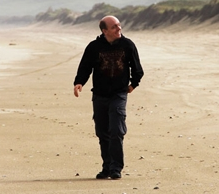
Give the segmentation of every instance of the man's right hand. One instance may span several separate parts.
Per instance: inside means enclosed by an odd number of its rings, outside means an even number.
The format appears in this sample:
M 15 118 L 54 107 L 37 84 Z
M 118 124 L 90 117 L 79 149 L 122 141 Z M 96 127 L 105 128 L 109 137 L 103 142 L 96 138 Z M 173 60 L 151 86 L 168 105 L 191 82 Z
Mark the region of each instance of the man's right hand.
M 78 91 L 81 92 L 82 90 L 82 85 L 80 84 L 78 84 L 74 86 L 74 94 L 77 98 L 79 95 Z

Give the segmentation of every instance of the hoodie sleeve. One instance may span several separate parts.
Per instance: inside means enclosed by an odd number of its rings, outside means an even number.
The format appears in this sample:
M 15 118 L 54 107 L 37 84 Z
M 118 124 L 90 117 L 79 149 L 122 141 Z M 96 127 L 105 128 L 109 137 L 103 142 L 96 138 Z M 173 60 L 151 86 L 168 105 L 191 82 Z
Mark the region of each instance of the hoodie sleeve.
M 131 72 L 131 77 L 130 79 L 132 87 L 135 88 L 139 85 L 140 81 L 144 74 L 144 72 L 140 62 L 139 55 L 136 47 L 134 43 L 131 41 L 132 46 L 131 47 L 130 61 L 128 62 L 130 62 Z
M 77 72 L 77 75 L 76 76 L 73 84 L 75 85 L 80 84 L 83 86 L 85 85 L 89 78 L 91 73 L 92 73 L 92 61 L 91 56 L 92 58 L 91 49 L 91 44 L 90 44 L 86 47 L 80 62 L 79 65 Z

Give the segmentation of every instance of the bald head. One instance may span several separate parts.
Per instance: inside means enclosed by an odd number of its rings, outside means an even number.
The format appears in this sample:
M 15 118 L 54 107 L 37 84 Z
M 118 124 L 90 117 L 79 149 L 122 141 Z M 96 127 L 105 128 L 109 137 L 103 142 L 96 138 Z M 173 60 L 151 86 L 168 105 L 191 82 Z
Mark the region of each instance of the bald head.
M 121 25 L 119 20 L 114 16 L 108 15 L 110 16 L 106 16 L 101 19 L 99 25 L 101 31 L 104 35 L 107 40 L 107 41 L 111 43 L 120 38 L 121 38 Z
M 114 17 L 116 16 L 109 15 L 104 17 L 100 20 L 99 27 L 100 29 L 103 33 L 103 29 L 108 29 L 108 27 L 109 23 L 114 22 L 120 23 L 118 19 L 119 18 Z

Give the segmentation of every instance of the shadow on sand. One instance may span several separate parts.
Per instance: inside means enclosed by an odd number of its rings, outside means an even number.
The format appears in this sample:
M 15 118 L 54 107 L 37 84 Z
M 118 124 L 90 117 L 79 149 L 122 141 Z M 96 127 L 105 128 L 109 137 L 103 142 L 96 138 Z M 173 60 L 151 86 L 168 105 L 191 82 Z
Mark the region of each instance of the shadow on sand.
M 70 178 L 68 179 L 43 179 L 27 180 L 4 180 L 0 181 L 0 184 L 5 184 L 22 183 L 53 183 L 58 182 L 56 183 L 64 182 L 62 183 L 67 182 L 92 182 L 98 180 L 95 178 Z M 112 180 L 110 179 L 102 179 L 105 180 Z

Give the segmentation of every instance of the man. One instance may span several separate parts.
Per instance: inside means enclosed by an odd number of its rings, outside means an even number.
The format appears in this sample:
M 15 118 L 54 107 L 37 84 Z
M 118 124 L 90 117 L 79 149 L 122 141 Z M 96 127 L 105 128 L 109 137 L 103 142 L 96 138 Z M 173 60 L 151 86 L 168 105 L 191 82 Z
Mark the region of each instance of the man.
M 124 136 L 127 131 L 125 120 L 126 118 L 126 111 L 127 93 L 131 93 L 138 85 L 144 73 L 139 59 L 138 52 L 133 42 L 129 39 L 123 36 L 121 32 L 121 25 L 118 19 L 113 16 L 106 16 L 100 20 L 99 26 L 102 34 L 93 41 L 89 43 L 85 50 L 79 65 L 76 77 L 74 83 L 74 94 L 77 98 L 83 87 L 89 78 L 90 74 L 92 73 L 93 88 L 92 89 L 93 95 L 92 99 L 93 105 L 93 116 L 96 134 L 99 139 L 102 161 L 103 159 L 102 170 L 96 176 L 97 179 L 106 179 L 110 177 L 112 179 L 121 179 L 121 172 L 124 166 L 123 142 Z

